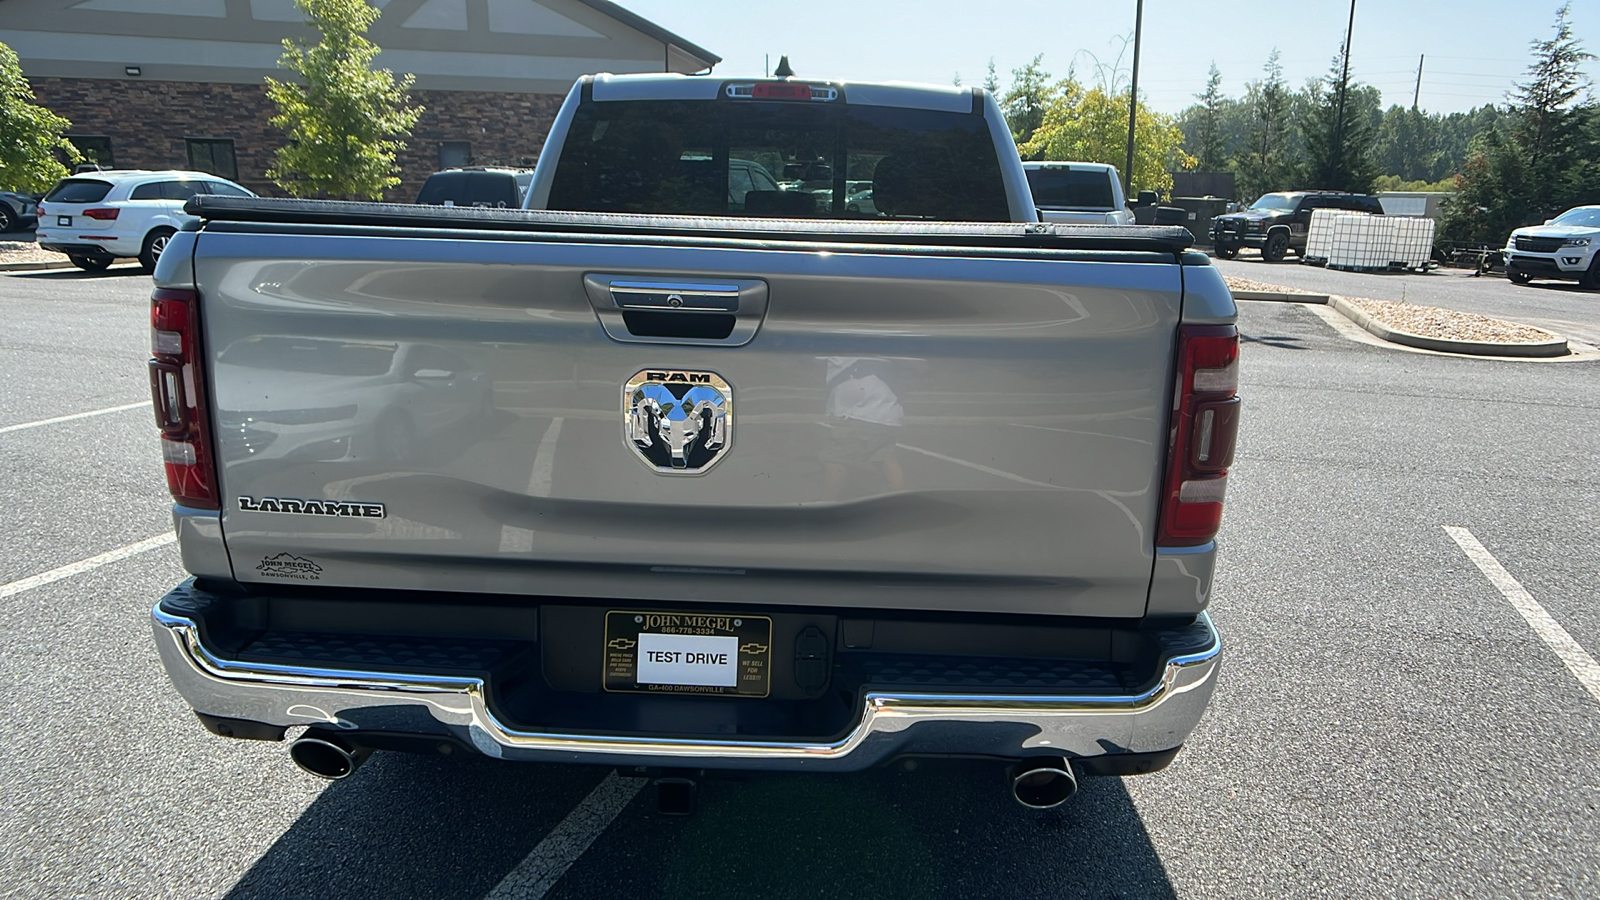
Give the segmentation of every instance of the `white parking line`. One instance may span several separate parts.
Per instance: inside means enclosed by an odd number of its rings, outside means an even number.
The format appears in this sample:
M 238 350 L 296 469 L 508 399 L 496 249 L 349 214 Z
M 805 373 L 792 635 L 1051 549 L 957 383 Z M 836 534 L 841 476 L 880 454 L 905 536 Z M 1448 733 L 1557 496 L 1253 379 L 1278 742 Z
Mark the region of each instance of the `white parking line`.
M 649 779 L 619 776 L 613 769 L 597 787 L 485 896 L 484 900 L 509 900 L 514 897 L 535 900 L 544 897 L 574 862 L 582 855 L 641 790 Z
M 528 496 L 545 497 L 550 495 L 553 473 L 553 460 L 564 417 L 554 417 L 537 447 L 528 488 Z M 500 552 L 531 552 L 533 548 L 533 532 L 528 529 L 508 525 L 503 527 Z
M 896 444 L 898 448 L 965 467 L 991 475 L 1023 484 L 1057 490 L 1070 490 L 1062 486 L 1035 480 L 1020 475 L 973 462 L 949 456 L 922 448 L 904 444 Z
M 175 543 L 174 533 L 165 533 L 35 575 L 0 585 L 0 599 L 4 599 L 38 587 L 58 581 L 160 547 Z
M 1600 664 L 1578 644 L 1472 534 L 1468 529 L 1454 526 L 1441 526 L 1469 558 L 1527 622 L 1534 631 L 1556 654 L 1569 670 L 1596 700 L 1600 700 Z
M 143 407 L 149 407 L 152 401 L 143 401 L 90 411 L 0 427 L 0 434 L 34 428 L 43 426 Z
M 550 496 L 553 472 L 553 459 L 564 419 L 554 416 L 536 451 L 529 484 L 529 495 L 540 497 Z

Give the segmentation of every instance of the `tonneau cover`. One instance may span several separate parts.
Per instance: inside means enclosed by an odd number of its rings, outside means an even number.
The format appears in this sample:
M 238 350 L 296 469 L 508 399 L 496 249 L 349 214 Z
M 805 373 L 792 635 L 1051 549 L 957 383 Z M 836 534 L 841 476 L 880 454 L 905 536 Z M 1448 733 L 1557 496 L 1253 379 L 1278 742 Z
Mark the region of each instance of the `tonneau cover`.
M 422 229 L 516 231 L 555 233 L 744 238 L 772 241 L 873 243 L 1048 250 L 1127 251 L 1180 254 L 1193 244 L 1193 236 L 1182 226 L 1093 226 L 1040 223 L 968 223 L 964 222 L 710 217 L 618 214 L 291 199 L 241 198 L 195 195 L 184 208 L 190 214 L 211 222 L 387 227 Z

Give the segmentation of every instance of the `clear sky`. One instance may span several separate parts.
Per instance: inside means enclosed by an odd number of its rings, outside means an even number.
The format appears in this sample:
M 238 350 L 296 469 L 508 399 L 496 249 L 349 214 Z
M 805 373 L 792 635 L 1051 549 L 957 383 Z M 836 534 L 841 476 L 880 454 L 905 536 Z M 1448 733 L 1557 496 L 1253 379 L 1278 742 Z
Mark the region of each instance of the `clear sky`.
M 724 58 L 714 71 L 723 75 L 762 75 L 765 53 L 773 66 L 787 52 L 798 75 L 849 80 L 901 80 L 949 84 L 958 72 L 964 84 L 981 85 L 992 57 L 1004 87 L 1011 71 L 1041 52 L 1045 69 L 1059 78 L 1074 64 L 1084 81 L 1098 82 L 1097 66 L 1110 67 L 1133 32 L 1136 0 L 809 0 L 779 4 L 765 0 L 617 0 L 622 5 Z M 1558 1 L 1547 0 L 1358 0 L 1352 48 L 1352 75 L 1383 90 L 1385 104 L 1411 104 L 1419 55 L 1425 54 L 1420 99 L 1422 109 L 1446 113 L 1502 100 L 1529 63 L 1529 41 L 1550 37 Z M 1326 73 L 1342 39 L 1351 6 L 1344 0 L 1145 0 L 1140 92 L 1154 108 L 1177 113 L 1202 89 L 1212 60 L 1221 68 L 1224 93 L 1241 96 L 1246 82 L 1258 77 L 1273 46 L 1280 50 L 1286 79 L 1295 87 Z M 1574 34 L 1600 55 L 1600 0 L 1573 0 L 1571 16 Z M 1129 42 L 1120 77 L 1124 81 L 1133 56 Z M 1593 61 L 1585 69 L 1594 78 L 1600 71 Z

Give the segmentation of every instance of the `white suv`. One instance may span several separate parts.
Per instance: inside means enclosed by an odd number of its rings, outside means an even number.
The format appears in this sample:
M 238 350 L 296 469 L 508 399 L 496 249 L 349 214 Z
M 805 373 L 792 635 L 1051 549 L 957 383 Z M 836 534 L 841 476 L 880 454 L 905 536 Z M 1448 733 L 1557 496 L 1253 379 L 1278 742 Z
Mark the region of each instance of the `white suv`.
M 232 182 L 210 174 L 187 171 L 107 170 L 64 178 L 39 202 L 36 238 L 41 249 L 64 253 L 78 267 L 87 271 L 104 270 L 117 257 L 137 258 L 145 271 L 152 271 L 169 238 L 193 218 L 182 211 L 187 200 L 198 193 L 238 197 L 254 197 L 251 192 Z
M 1507 276 L 1515 283 L 1526 284 L 1534 278 L 1576 281 L 1591 289 L 1600 289 L 1600 206 L 1583 206 L 1571 209 L 1539 226 L 1524 227 L 1513 231 L 1504 250 Z

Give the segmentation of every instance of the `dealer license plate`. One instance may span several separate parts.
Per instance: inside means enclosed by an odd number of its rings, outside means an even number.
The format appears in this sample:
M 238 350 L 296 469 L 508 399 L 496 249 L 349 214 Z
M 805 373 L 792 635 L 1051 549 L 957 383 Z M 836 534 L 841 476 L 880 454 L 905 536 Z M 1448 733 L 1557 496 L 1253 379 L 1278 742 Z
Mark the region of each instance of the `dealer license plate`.
M 771 619 L 763 616 L 653 611 L 608 611 L 606 618 L 604 656 L 604 689 L 615 692 L 679 693 L 764 697 L 770 692 Z

